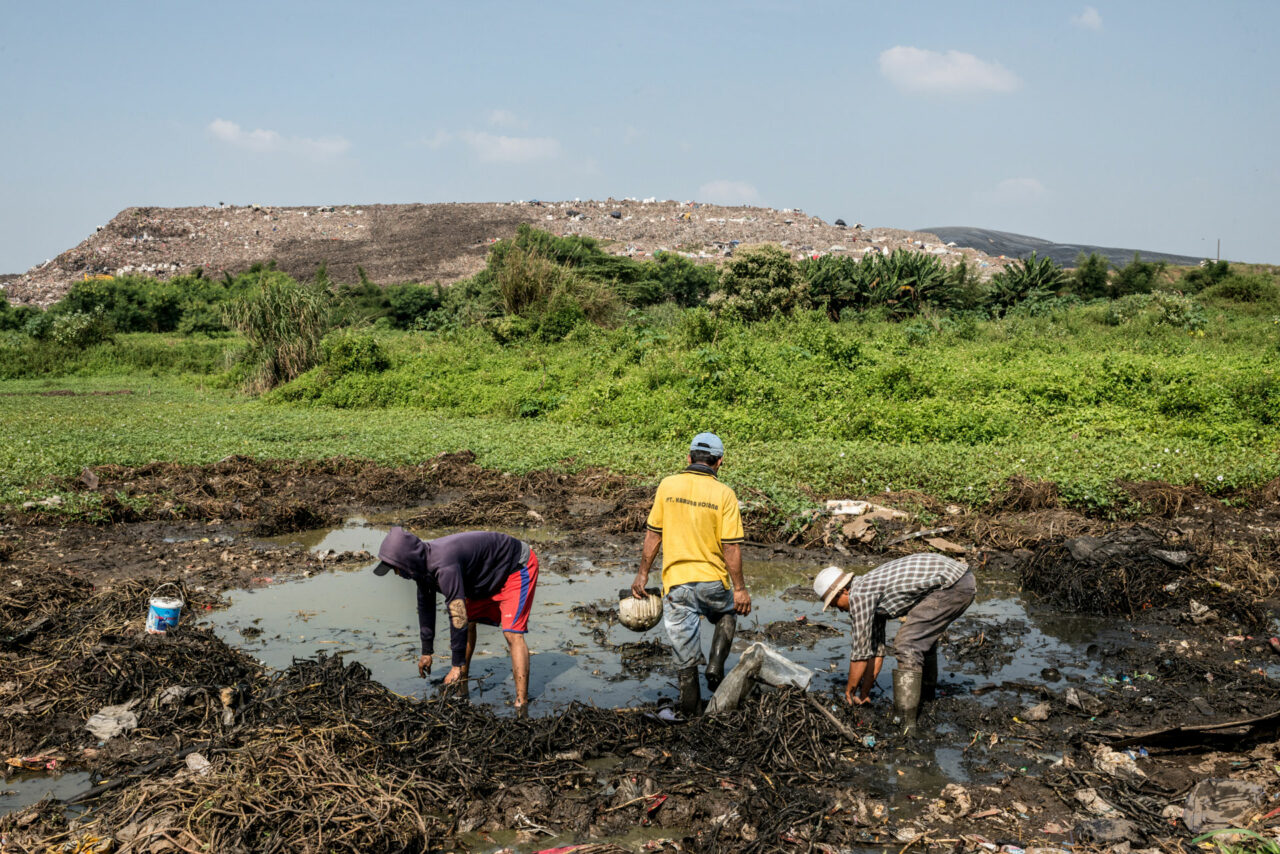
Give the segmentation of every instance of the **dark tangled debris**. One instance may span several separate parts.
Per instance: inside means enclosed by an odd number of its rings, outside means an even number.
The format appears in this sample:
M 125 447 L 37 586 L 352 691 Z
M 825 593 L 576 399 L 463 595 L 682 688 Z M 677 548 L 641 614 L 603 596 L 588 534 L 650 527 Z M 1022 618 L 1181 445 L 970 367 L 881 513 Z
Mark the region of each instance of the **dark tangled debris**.
M 772 850 L 786 833 L 820 834 L 834 844 L 857 839 L 854 826 L 808 824 L 831 808 L 828 799 L 815 793 L 797 795 L 794 786 L 831 780 L 852 754 L 833 750 L 838 731 L 796 691 L 773 693 L 724 718 L 673 727 L 646 710 L 614 710 L 574 704 L 557 714 L 525 721 L 498 719 L 490 709 L 447 698 L 419 702 L 396 695 L 371 679 L 363 665 L 318 656 L 271 675 L 206 631 L 186 628 L 170 637 L 140 633 L 148 587 L 136 580 L 104 593 L 52 574 L 22 577 L 22 587 L 0 593 L 0 634 L 57 611 L 56 624 L 6 652 L 0 663 L 0 681 L 22 700 L 0 717 L 0 742 L 10 755 L 58 755 L 65 766 L 91 769 L 95 786 L 77 799 L 89 810 L 75 825 L 48 803 L 0 818 L 0 831 L 14 850 L 35 850 L 88 833 L 113 836 L 121 852 L 149 850 L 153 841 L 203 851 L 389 851 L 435 849 L 460 832 L 508 828 L 594 838 L 620 833 L 642 821 L 693 835 L 685 850 L 710 850 L 730 839 L 744 850 Z M 101 745 L 82 725 L 100 707 L 136 701 L 137 728 Z M 185 760 L 194 753 L 210 763 L 205 771 L 189 770 Z M 606 771 L 583 763 L 606 759 Z
M 1280 688 L 1256 665 L 1256 653 L 1221 648 L 1224 641 L 1270 650 L 1228 621 L 1251 625 L 1277 555 L 1274 538 L 1235 549 L 1210 526 L 1162 525 L 1113 531 L 1100 521 L 1069 517 L 1035 485 L 1020 484 L 1000 513 L 1057 514 L 1028 534 L 995 516 L 961 521 L 973 541 L 1039 547 L 1024 571 L 1023 584 L 1064 609 L 1138 615 L 1165 607 L 1179 614 L 1192 596 L 1222 616 L 1222 626 L 1178 623 L 1174 636 L 1133 645 L 1101 640 L 1088 648 L 1099 678 L 970 686 L 952 679 L 925 714 L 930 727 L 945 722 L 992 784 L 939 793 L 919 786 L 919 810 L 892 812 L 886 796 L 911 784 L 881 780 L 890 766 L 910 774 L 928 764 L 892 734 L 884 699 L 864 711 L 849 709 L 829 694 L 786 691 L 758 695 L 730 715 L 676 726 L 661 722 L 650 708 L 615 710 L 575 704 L 544 717 L 518 722 L 446 697 L 418 702 L 388 692 L 360 665 L 318 656 L 272 674 L 199 628 L 157 638 L 141 631 L 151 579 L 114 579 L 112 589 L 95 589 L 83 576 L 23 558 L 5 565 L 0 592 L 0 749 L 4 756 L 90 772 L 92 786 L 78 797 L 79 815 L 49 801 L 0 817 L 3 850 L 40 851 L 108 839 L 116 851 L 404 851 L 454 849 L 495 830 L 516 830 L 529 848 L 616 837 L 648 824 L 657 850 L 820 851 L 881 846 L 975 847 L 974 838 L 1086 842 L 1084 791 L 1124 816 L 1134 845 L 1189 838 L 1184 828 L 1165 814 L 1196 780 L 1244 761 L 1269 783 L 1274 727 L 1219 727 L 1224 718 L 1271 715 L 1280 705 Z M 641 525 L 649 490 L 603 472 L 509 476 L 479 469 L 466 454 L 395 470 L 344 459 L 313 463 L 264 463 L 233 458 L 208 467 L 95 468 L 103 501 L 122 494 L 121 510 L 157 519 L 237 519 L 275 529 L 332 520 L 353 503 L 425 507 L 423 517 L 442 524 L 543 519 L 595 532 L 611 517 L 622 531 Z M 1017 652 L 1020 630 L 971 620 L 957 624 L 942 652 L 988 674 Z M 1118 776 L 1098 764 L 1094 748 L 1134 737 L 1135 728 L 1169 727 L 1170 749 L 1138 760 L 1147 778 Z M 137 727 L 102 744 L 83 727 L 104 706 L 130 704 Z M 663 644 L 640 642 L 611 648 L 638 671 L 669 658 Z M 1207 736 L 1226 753 L 1214 772 L 1181 759 Z M 29 548 L 19 527 L 0 538 L 0 562 Z M 605 602 L 576 612 L 587 623 L 611 621 L 616 612 Z M 573 520 L 559 509 L 562 496 L 586 496 Z M 189 609 L 215 604 L 212 594 L 185 590 Z M 763 627 L 785 635 L 792 625 Z
M 1264 630 L 1269 616 L 1256 600 L 1231 584 L 1207 578 L 1202 571 L 1206 562 L 1193 543 L 1172 530 L 1159 531 L 1141 524 L 1108 533 L 1102 537 L 1082 536 L 1043 546 L 1021 567 L 1023 588 L 1069 611 L 1094 614 L 1131 616 L 1149 608 L 1164 608 L 1187 602 L 1190 595 L 1206 607 L 1216 607 L 1253 629 Z

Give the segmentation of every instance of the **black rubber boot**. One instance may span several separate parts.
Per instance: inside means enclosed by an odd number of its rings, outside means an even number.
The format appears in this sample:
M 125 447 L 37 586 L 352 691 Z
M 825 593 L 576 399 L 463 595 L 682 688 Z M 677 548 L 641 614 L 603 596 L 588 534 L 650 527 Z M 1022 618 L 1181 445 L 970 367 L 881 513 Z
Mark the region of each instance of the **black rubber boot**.
M 695 665 L 678 670 L 678 676 L 679 694 L 677 710 L 682 717 L 690 719 L 697 714 L 701 697 L 697 666 Z
M 918 710 L 920 704 L 922 683 L 922 673 L 918 671 L 906 671 L 898 669 L 893 671 L 894 710 L 897 720 L 901 723 L 903 736 L 910 737 L 916 735 Z
M 938 656 L 937 645 L 933 644 L 924 655 L 921 696 L 921 702 L 931 702 L 936 699 L 938 678 Z
M 736 631 L 736 614 L 727 614 L 721 616 L 716 624 L 712 640 L 709 661 L 705 671 L 707 685 L 712 694 L 716 691 L 723 679 L 725 662 L 730 651 Z

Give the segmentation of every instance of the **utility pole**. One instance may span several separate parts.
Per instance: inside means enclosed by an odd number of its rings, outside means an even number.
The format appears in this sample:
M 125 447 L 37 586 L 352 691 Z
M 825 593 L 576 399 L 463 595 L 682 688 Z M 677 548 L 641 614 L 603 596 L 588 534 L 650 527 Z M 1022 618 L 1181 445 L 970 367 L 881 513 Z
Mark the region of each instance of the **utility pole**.
M 1221 258 L 1220 254 L 1221 244 L 1221 240 L 1219 237 L 1217 240 L 1217 256 L 1215 260 L 1220 262 Z

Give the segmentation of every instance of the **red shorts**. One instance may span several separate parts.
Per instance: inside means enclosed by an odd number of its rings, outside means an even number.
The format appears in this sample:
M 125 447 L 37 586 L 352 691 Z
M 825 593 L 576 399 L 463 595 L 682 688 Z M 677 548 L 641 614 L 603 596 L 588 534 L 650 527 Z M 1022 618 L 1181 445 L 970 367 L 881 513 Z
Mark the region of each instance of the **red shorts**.
M 532 604 L 538 576 L 538 558 L 531 549 L 528 563 L 509 575 L 503 586 L 493 597 L 467 600 L 467 615 L 469 621 L 498 626 L 505 632 L 525 633 Z

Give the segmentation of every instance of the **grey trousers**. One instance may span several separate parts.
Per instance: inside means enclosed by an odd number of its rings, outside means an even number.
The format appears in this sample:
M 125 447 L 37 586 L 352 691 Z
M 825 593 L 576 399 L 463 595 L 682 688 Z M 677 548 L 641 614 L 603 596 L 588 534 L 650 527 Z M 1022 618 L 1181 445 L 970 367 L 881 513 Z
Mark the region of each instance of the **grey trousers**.
M 949 587 L 933 591 L 913 606 L 905 615 L 893 643 L 893 649 L 898 669 L 909 671 L 922 671 L 924 662 L 924 655 L 938 640 L 948 626 L 966 610 L 975 598 L 976 590 L 976 580 L 972 571 L 968 571 Z

